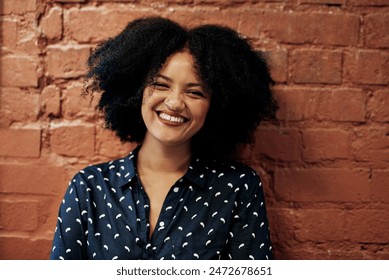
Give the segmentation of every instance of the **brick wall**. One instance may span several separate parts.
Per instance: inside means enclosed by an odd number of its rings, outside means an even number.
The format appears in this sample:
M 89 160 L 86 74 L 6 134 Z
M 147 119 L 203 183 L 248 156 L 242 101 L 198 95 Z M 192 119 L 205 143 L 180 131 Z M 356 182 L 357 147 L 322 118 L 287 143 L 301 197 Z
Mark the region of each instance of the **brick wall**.
M 268 210 L 275 255 L 279 259 L 389 259 L 389 0 L 179 0 L 106 0 L 1 0 L 0 5 L 1 72 L 0 80 L 0 259 L 44 259 L 48 257 L 59 204 L 70 178 L 78 170 L 88 164 L 109 160 L 126 154 L 134 146 L 122 144 L 109 132 L 102 129 L 101 120 L 87 100 L 80 99 L 81 82 L 80 77 L 85 69 L 85 61 L 91 49 L 98 43 L 121 30 L 129 20 L 146 15 L 161 15 L 191 26 L 203 23 L 216 23 L 228 25 L 247 35 L 258 48 L 265 50 L 271 60 L 273 77 L 276 81 L 275 92 L 281 108 L 278 114 L 279 123 L 264 123 L 257 133 L 256 144 L 246 150 L 245 156 L 265 181 Z

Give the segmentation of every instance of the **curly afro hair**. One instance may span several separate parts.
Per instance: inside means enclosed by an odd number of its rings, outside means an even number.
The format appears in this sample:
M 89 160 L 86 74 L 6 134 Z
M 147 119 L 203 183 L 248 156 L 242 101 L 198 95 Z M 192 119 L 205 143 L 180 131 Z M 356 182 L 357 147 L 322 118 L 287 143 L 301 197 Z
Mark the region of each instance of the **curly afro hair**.
M 141 114 L 141 109 L 143 92 L 148 83 L 159 71 L 169 56 L 186 48 L 193 55 L 197 73 L 211 96 L 211 105 L 204 125 L 192 140 L 192 152 L 204 157 L 223 158 L 231 156 L 239 144 L 253 143 L 253 133 L 262 120 L 273 119 L 278 108 L 271 91 L 273 83 L 266 60 L 262 52 L 254 50 L 247 40 L 230 28 L 217 25 L 203 25 L 191 29 L 187 29 L 168 19 L 157 17 L 149 17 L 135 20 L 129 23 L 120 34 L 101 43 L 88 58 L 89 71 L 86 76 L 87 82 L 86 92 L 102 92 L 97 108 L 104 112 L 106 127 L 114 131 L 122 141 L 142 142 L 146 131 Z

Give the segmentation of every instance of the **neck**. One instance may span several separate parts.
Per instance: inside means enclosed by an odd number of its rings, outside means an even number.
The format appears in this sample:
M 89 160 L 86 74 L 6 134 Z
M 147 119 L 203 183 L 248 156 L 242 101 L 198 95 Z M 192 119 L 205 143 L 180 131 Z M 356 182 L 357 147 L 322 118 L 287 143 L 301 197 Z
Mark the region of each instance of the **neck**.
M 186 172 L 190 162 L 191 157 L 191 153 L 190 146 L 186 145 L 174 145 L 170 146 L 154 141 L 150 141 L 146 137 L 139 151 L 137 163 L 138 169 L 155 171 L 156 172 Z

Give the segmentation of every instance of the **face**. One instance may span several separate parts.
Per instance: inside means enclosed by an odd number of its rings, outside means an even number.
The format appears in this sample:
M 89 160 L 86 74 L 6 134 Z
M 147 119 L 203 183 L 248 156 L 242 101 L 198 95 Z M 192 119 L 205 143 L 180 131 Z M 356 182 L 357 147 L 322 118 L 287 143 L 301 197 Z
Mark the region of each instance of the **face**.
M 174 54 L 168 58 L 158 74 L 153 78 L 151 82 L 145 89 L 143 95 L 143 101 L 141 110 L 143 119 L 147 129 L 146 134 L 145 141 L 151 140 L 155 140 L 165 145 L 190 145 L 190 139 L 200 130 L 204 123 L 210 104 L 210 96 L 204 89 L 202 83 L 197 76 L 194 65 L 194 60 L 191 54 L 187 51 L 183 51 Z

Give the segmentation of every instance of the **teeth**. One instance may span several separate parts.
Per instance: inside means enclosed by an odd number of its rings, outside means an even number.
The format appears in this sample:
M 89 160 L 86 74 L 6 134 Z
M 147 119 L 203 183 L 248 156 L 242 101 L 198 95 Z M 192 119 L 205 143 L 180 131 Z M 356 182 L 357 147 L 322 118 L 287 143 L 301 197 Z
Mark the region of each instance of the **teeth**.
M 159 116 L 161 119 L 166 120 L 171 122 L 182 123 L 184 122 L 184 118 L 180 117 L 171 116 L 165 113 L 160 113 Z

